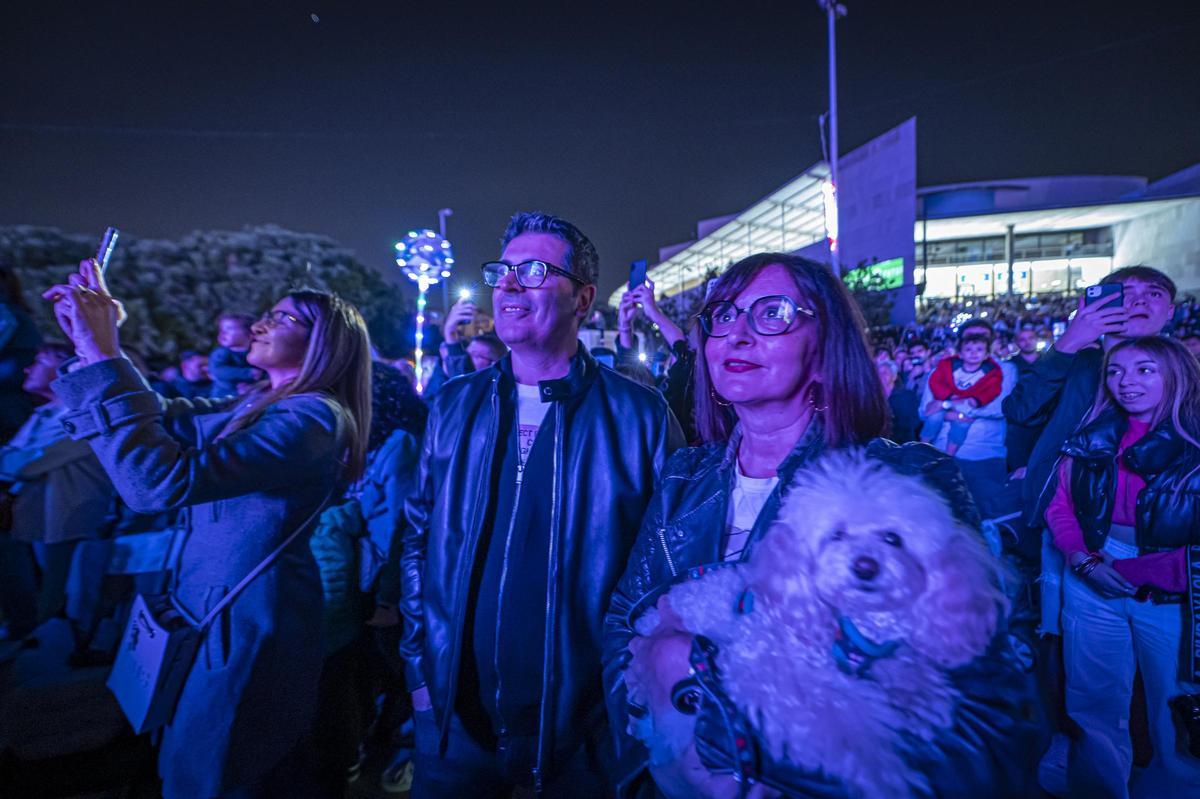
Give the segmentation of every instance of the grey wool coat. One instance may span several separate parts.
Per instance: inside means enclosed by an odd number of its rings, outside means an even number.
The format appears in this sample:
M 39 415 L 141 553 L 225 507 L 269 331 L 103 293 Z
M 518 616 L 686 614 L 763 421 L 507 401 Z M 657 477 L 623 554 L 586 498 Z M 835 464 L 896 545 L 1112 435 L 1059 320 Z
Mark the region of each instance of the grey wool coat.
M 210 797 L 255 783 L 280 762 L 311 727 L 322 656 L 322 587 L 308 541 L 320 507 L 326 504 L 340 482 L 349 416 L 332 398 L 314 394 L 294 395 L 273 405 L 253 424 L 222 439 L 217 436 L 234 415 L 237 401 L 167 400 L 154 393 L 128 360 L 115 359 L 86 366 L 61 377 L 53 387 L 70 410 L 62 421 L 69 435 L 89 442 L 126 504 L 142 513 L 189 506 L 187 530 L 173 579 L 172 596 L 176 607 L 197 621 L 301 524 L 307 527 L 269 570 L 264 572 L 223 612 L 202 641 L 173 718 L 162 734 L 159 767 L 167 799 Z

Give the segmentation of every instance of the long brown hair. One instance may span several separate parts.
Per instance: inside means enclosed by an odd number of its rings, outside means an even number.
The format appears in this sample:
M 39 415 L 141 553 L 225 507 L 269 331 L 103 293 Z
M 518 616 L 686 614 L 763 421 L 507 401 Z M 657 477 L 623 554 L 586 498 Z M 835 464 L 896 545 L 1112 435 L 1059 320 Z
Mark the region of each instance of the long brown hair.
M 889 411 L 877 370 L 869 354 L 865 336 L 865 323 L 858 307 L 844 286 L 825 265 L 800 256 L 784 253 L 763 253 L 750 256 L 736 263 L 718 278 L 705 303 L 734 299 L 762 270 L 777 264 L 788 272 L 800 293 L 800 301 L 816 311 L 817 335 L 817 356 L 815 362 L 808 365 L 809 375 L 822 374 L 819 390 L 825 445 L 834 448 L 863 443 L 888 431 Z M 695 324 L 691 334 L 693 347 L 697 354 L 695 373 L 695 404 L 697 429 L 705 442 L 728 440 L 737 420 L 732 409 L 717 402 L 704 353 L 707 337 L 701 325 Z
M 1163 380 L 1163 397 L 1151 421 L 1151 429 L 1162 423 L 1164 419 L 1170 419 L 1175 432 L 1200 452 L 1200 364 L 1192 353 L 1179 341 L 1159 336 L 1147 336 L 1123 340 L 1105 354 L 1100 383 L 1094 403 L 1083 424 L 1090 423 L 1114 406 L 1124 415 L 1123 410 L 1112 396 L 1107 386 L 1107 371 L 1114 355 L 1124 350 L 1137 349 L 1152 358 L 1158 366 Z
M 287 397 L 307 393 L 323 394 L 335 400 L 347 413 L 350 419 L 347 455 L 348 478 L 354 479 L 361 475 L 365 465 L 371 420 L 371 362 L 369 337 L 364 319 L 356 307 L 334 294 L 312 289 L 302 289 L 288 293 L 302 319 L 310 328 L 304 359 L 296 378 L 274 389 L 264 390 L 224 429 L 223 436 L 252 425 L 269 406 Z

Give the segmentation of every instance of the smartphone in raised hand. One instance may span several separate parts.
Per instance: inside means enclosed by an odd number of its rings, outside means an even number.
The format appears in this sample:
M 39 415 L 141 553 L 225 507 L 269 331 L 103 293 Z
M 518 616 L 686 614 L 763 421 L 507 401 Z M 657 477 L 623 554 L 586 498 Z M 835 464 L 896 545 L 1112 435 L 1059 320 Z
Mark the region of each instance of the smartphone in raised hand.
M 645 259 L 632 262 L 630 269 L 630 274 L 628 286 L 630 292 L 646 282 L 648 265 Z
M 105 276 L 113 252 L 119 237 L 119 230 L 114 227 L 108 227 L 102 239 L 96 254 L 95 259 L 98 266 L 101 277 Z
M 1123 305 L 1123 291 L 1124 287 L 1122 283 L 1110 283 L 1090 286 L 1085 290 L 1085 305 L 1091 305 L 1099 302 L 1103 302 L 1106 298 L 1116 295 L 1122 299 L 1120 301 L 1109 303 L 1112 307 L 1119 307 Z

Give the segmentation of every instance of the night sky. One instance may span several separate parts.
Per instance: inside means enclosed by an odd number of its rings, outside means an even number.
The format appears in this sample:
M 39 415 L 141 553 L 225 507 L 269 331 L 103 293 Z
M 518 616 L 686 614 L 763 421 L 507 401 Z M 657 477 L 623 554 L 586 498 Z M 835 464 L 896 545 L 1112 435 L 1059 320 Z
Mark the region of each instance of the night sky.
M 332 235 L 372 266 L 389 269 L 391 244 L 412 226 L 436 227 L 438 208 L 454 208 L 448 230 L 464 273 L 477 280 L 477 262 L 493 257 L 506 219 L 517 209 L 542 209 L 568 217 L 594 239 L 602 258 L 601 298 L 627 276 L 628 262 L 693 235 L 695 220 L 741 210 L 821 158 L 817 118 L 827 105 L 825 20 L 812 0 L 619 4 L 574 2 L 489 4 L 310 2 L 52 2 L 6 3 L 0 33 L 0 224 L 36 224 L 98 234 L 111 223 L 141 237 L 175 237 L 192 230 L 266 223 Z M 1193 3 L 1001 2 L 914 2 L 846 0 L 850 14 L 839 25 L 842 150 L 848 150 L 912 115 L 918 116 L 919 183 L 1052 174 L 1097 173 L 1162 176 L 1200 160 L 1200 18 Z

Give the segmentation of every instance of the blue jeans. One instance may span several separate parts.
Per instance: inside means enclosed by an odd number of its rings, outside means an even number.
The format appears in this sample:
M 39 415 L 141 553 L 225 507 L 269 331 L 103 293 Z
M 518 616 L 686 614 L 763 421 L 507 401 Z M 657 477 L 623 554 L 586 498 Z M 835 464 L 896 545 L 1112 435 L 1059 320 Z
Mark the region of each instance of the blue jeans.
M 416 712 L 413 717 L 416 745 L 411 799 L 508 799 L 516 787 L 530 788 L 537 749 L 537 736 L 518 736 L 500 737 L 493 748 L 483 746 L 463 725 L 457 713 L 452 713 L 445 755 L 438 755 L 439 732 L 433 710 Z M 585 745 L 572 755 L 561 770 L 545 783 L 544 796 L 565 799 L 590 799 L 611 796 L 612 792 L 595 752 Z
M 939 411 L 926 417 L 921 430 L 920 436 L 923 441 L 932 441 L 937 438 L 948 411 Z M 970 429 L 971 422 L 950 421 L 947 441 L 948 445 L 961 446 L 965 441 Z

